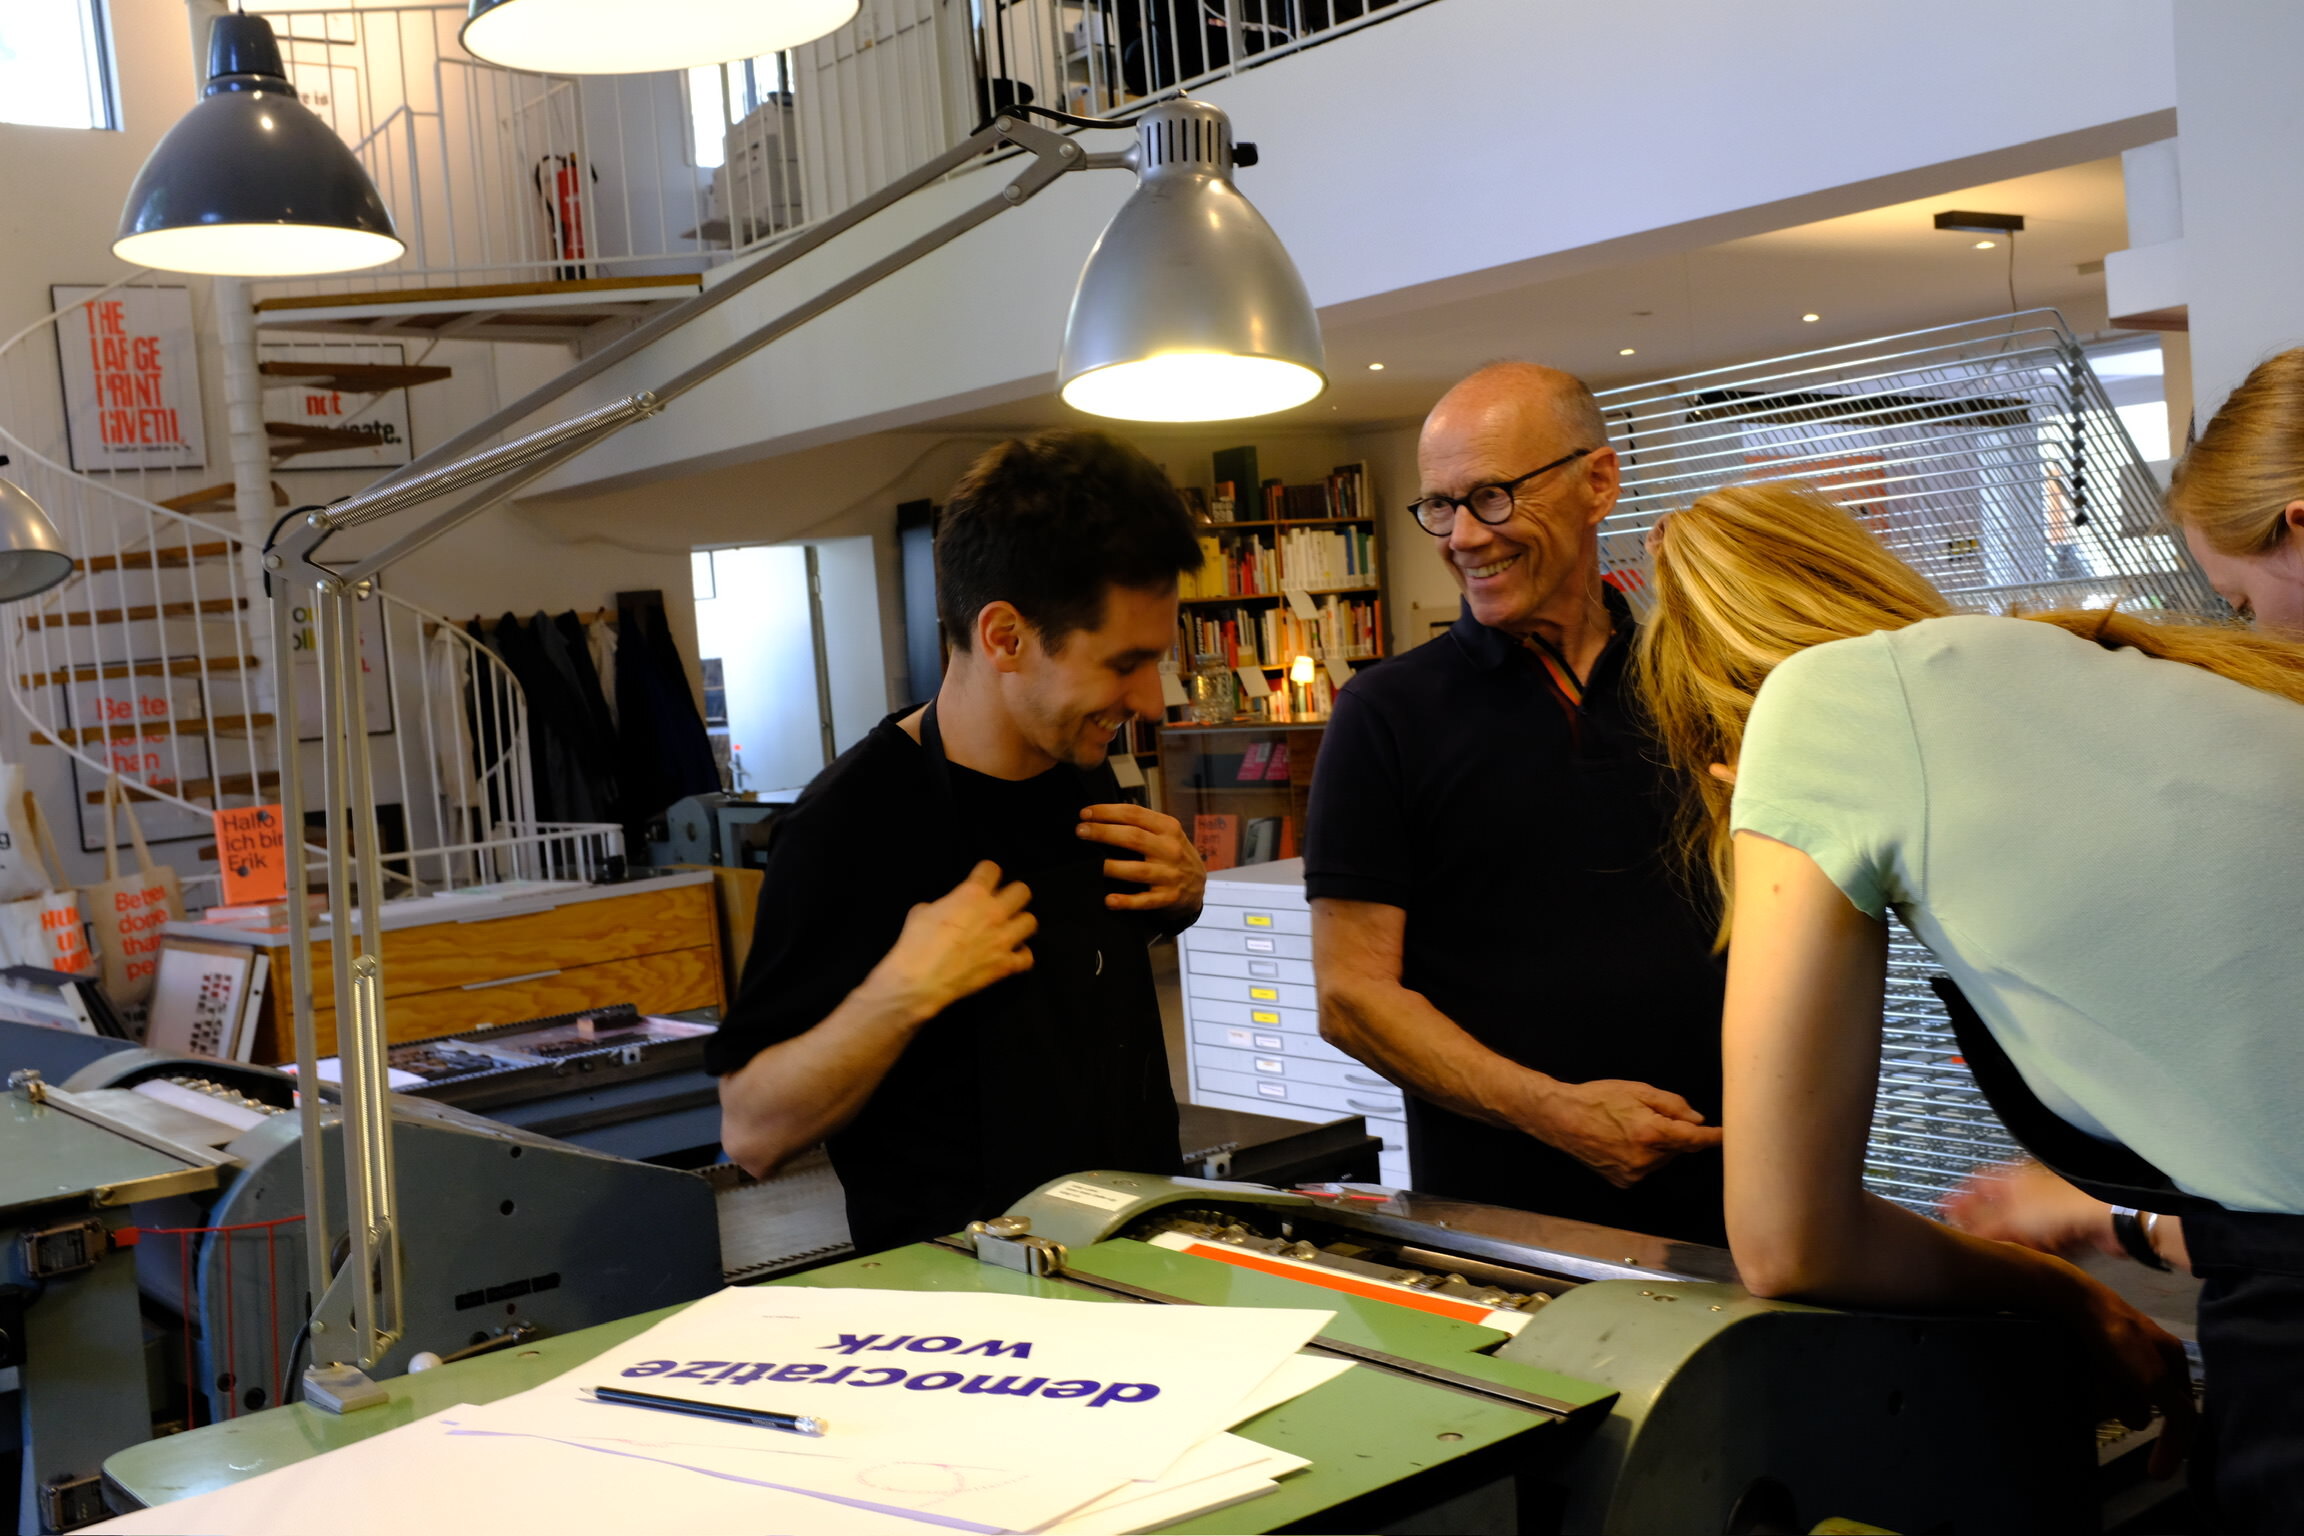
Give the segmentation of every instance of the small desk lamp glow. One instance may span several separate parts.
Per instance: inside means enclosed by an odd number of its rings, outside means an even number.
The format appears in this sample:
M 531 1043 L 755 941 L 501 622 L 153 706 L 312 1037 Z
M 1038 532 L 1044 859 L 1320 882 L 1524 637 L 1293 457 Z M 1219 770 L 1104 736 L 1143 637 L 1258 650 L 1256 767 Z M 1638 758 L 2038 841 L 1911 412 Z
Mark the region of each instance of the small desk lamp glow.
M 274 655 L 290 654 L 292 607 L 311 607 L 318 665 L 329 912 L 339 947 L 358 929 L 359 956 L 332 967 L 343 1079 L 347 1260 L 331 1263 L 336 1227 L 327 1218 L 317 1094 L 303 1100 L 312 1355 L 303 1380 L 305 1400 L 340 1412 L 385 1400 L 368 1375 L 402 1339 L 401 1260 L 385 1060 L 386 1030 L 380 914 L 386 894 L 379 857 L 353 605 L 376 574 L 627 425 L 649 416 L 761 348 L 1035 194 L 1068 171 L 1131 168 L 1140 184 L 1099 239 L 1075 290 L 1056 379 L 1064 398 L 1082 411 L 1129 420 L 1231 420 L 1285 409 L 1315 398 L 1327 384 L 1318 325 L 1304 285 L 1273 231 L 1230 183 L 1234 165 L 1254 163 L 1247 145 L 1235 150 L 1226 114 L 1203 101 L 1157 103 L 1132 120 L 1090 120 L 1030 107 L 1007 113 L 883 190 L 779 245 L 523 398 L 343 501 L 284 517 L 263 557 L 271 583 Z M 1015 150 L 1016 175 L 980 202 L 757 327 L 661 384 L 488 448 L 503 431 L 888 208 L 997 152 Z M 332 564 L 318 557 L 333 535 L 442 499 L 449 504 L 378 550 Z M 292 990 L 299 1071 L 315 1081 L 311 935 L 291 925 Z M 1133 127 L 1137 141 L 1129 150 L 1094 154 L 1030 116 L 1090 129 Z M 293 750 L 281 762 L 284 824 L 303 826 L 304 776 Z M 299 740 L 298 700 L 285 688 L 277 704 L 279 740 Z

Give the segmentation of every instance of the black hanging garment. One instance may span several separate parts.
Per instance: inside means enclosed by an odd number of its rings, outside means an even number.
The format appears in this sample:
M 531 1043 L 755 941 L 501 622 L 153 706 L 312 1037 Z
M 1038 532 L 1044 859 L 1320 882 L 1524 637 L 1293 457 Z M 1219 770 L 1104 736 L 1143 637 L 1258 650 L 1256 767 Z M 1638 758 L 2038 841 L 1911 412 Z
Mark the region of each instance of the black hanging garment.
M 640 833 L 645 823 L 685 796 L 716 792 L 721 788 L 719 773 L 690 685 L 660 604 L 626 603 L 619 605 L 615 679 L 619 750 L 615 769 L 624 793 L 621 819 L 628 827 L 628 846 L 645 846 Z

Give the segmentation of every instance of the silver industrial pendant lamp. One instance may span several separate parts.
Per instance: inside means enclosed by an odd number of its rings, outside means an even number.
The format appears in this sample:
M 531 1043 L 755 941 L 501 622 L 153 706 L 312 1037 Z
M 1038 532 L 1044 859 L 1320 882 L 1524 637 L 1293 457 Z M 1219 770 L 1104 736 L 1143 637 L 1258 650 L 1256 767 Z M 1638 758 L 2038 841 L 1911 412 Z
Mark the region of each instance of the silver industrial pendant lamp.
M 1059 366 L 1059 391 L 1067 403 L 1091 415 L 1145 421 L 1209 421 L 1263 415 L 1308 402 L 1327 387 L 1320 330 L 1306 287 L 1276 233 L 1230 181 L 1235 163 L 1254 163 L 1250 146 L 1234 147 L 1226 114 L 1207 103 L 1183 99 L 1153 107 L 1139 119 L 1134 161 L 1140 184 L 1107 226 L 1082 271 L 1068 318 Z
M 854 18 L 860 0 L 470 0 L 469 16 L 459 35 L 463 47 L 475 57 L 504 67 L 547 74 L 578 75 L 662 72 L 763 56 L 820 38 Z
M 55 526 L 35 500 L 12 481 L 0 477 L 0 604 L 31 597 L 60 583 L 73 573 L 74 565 Z M 0 467 L 8 463 L 7 457 L 0 454 Z
M 209 75 L 202 99 L 169 130 L 141 168 L 129 194 L 112 251 L 124 260 L 148 268 L 227 276 L 286 276 L 361 269 L 393 260 L 406 250 L 370 178 L 341 137 L 301 103 L 285 72 L 273 29 L 262 16 L 231 14 L 216 18 L 209 33 Z

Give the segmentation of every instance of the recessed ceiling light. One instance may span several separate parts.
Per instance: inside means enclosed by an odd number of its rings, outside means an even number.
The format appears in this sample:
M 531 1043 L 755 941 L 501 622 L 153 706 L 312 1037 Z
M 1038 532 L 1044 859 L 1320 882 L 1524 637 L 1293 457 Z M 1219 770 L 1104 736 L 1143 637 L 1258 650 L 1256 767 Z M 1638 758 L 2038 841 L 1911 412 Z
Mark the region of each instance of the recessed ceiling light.
M 1973 249 L 1984 250 L 1995 249 L 1997 242 L 1987 239 L 1975 242 Z
M 1630 356 L 1635 355 L 1636 349 L 1629 347 L 1619 349 L 1619 356 Z
M 1816 313 L 1811 312 L 1802 314 L 1801 319 L 1804 323 L 1813 323 L 1820 320 L 1820 315 Z
M 1386 365 L 1381 362 L 1372 362 L 1367 365 L 1369 371 L 1383 371 Z

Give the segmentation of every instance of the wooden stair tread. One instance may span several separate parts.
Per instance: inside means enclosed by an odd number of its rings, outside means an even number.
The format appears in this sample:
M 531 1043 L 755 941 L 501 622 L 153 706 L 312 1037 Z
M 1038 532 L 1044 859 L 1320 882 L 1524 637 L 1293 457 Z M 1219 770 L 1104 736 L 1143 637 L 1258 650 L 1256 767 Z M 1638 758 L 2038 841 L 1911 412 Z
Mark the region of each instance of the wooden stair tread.
M 177 546 L 145 551 L 131 551 L 116 555 L 102 555 L 75 562 L 76 568 L 86 574 L 122 570 L 178 569 L 187 567 L 195 561 L 227 557 L 231 551 L 230 542 L 220 540 L 186 546 Z
M 144 622 L 159 618 L 182 618 L 210 614 L 224 614 L 247 608 L 248 600 L 243 597 L 219 598 L 179 601 L 121 609 L 77 610 L 61 613 L 41 613 L 27 616 L 24 621 L 28 630 L 128 622 Z
M 69 745 L 80 745 L 90 741 L 131 740 L 159 736 L 194 736 L 210 730 L 219 735 L 239 735 L 274 725 L 274 717 L 268 713 L 180 719 L 128 720 L 81 728 L 57 727 L 53 733 Z M 35 745 L 45 740 L 45 736 L 34 736 Z
M 205 508 L 230 504 L 235 501 L 236 487 L 231 481 L 206 487 L 158 502 L 159 506 L 180 513 L 191 513 Z M 285 509 L 290 505 L 290 499 L 284 488 L 275 481 L 271 487 L 274 510 Z
M 540 281 L 406 289 L 377 289 L 366 292 L 269 298 L 258 301 L 254 307 L 260 313 L 342 307 L 364 303 L 468 305 L 490 299 L 558 295 L 574 297 L 605 292 L 655 287 L 701 289 L 701 279 L 693 273 L 554 281 Z
M 444 380 L 452 376 L 451 367 L 434 365 L 313 361 L 264 361 L 258 366 L 262 374 L 324 389 L 371 394 Z
M 636 277 L 484 284 L 430 289 L 376 289 L 365 292 L 265 300 L 259 304 L 258 324 L 301 332 L 355 335 L 368 342 L 396 336 L 432 342 L 450 338 L 563 345 L 597 338 L 602 332 L 635 324 L 663 307 L 702 292 L 701 278 L 687 273 Z
M 259 775 L 227 775 L 220 782 L 220 793 L 227 795 L 252 795 L 277 789 L 281 778 L 277 772 L 266 772 Z M 180 781 L 174 792 L 184 799 L 214 798 L 219 791 L 219 781 L 211 778 Z M 157 800 L 161 792 L 146 788 L 125 777 L 121 781 L 123 789 L 136 799 Z M 86 804 L 102 805 L 106 793 L 101 787 L 84 793 Z
M 270 454 L 275 463 L 306 453 L 371 448 L 377 440 L 369 434 L 350 429 L 269 420 L 264 423 Z
M 51 672 L 19 675 L 20 686 L 35 688 L 64 683 L 119 679 L 134 676 L 215 676 L 240 673 L 260 665 L 256 656 L 219 655 L 207 658 L 205 663 L 197 656 L 174 657 L 150 661 L 76 664 Z

